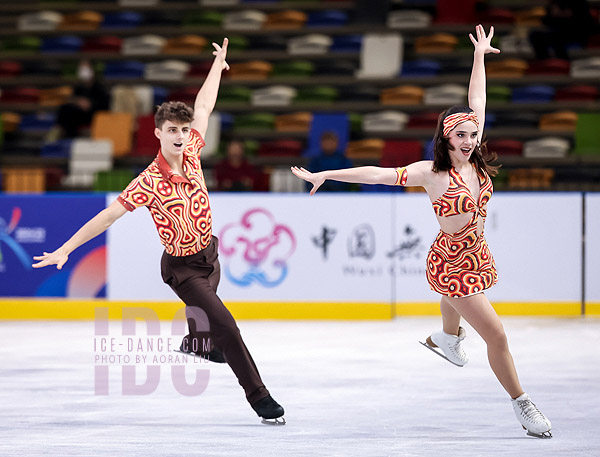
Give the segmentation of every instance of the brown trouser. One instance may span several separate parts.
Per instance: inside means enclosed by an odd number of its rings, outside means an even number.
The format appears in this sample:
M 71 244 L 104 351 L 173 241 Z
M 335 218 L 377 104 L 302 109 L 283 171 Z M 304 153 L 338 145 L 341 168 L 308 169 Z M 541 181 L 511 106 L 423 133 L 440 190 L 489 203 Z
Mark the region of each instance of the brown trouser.
M 251 404 L 269 394 L 261 379 L 257 368 L 246 346 L 243 341 L 239 330 L 233 317 L 216 293 L 220 277 L 220 266 L 218 258 L 218 240 L 214 235 L 209 246 L 197 253 L 189 256 L 177 257 L 164 253 L 161 260 L 161 272 L 163 281 L 171 287 L 187 307 L 197 307 L 203 310 L 208 319 L 212 341 L 222 352 L 245 392 L 247 399 Z M 203 336 L 200 332 L 195 334 L 197 325 L 189 323 L 191 337 L 201 341 Z

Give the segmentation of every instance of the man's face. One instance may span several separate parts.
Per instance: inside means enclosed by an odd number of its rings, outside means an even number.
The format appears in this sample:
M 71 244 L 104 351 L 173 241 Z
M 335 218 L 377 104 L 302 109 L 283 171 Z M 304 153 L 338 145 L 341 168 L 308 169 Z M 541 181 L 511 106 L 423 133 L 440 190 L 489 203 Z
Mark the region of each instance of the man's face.
M 163 125 L 161 129 L 155 128 L 155 135 L 160 141 L 162 153 L 174 156 L 181 156 L 187 144 L 191 130 L 190 123 L 184 123 L 180 124 L 167 120 Z

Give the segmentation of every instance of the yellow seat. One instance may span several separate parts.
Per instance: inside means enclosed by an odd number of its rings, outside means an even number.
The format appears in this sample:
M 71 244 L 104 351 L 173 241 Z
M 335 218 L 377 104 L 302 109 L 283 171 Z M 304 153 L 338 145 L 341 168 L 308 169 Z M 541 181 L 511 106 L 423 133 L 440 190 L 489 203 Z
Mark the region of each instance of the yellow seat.
M 530 169 L 515 169 L 508 172 L 508 184 L 510 189 L 520 190 L 549 189 L 551 185 L 555 173 L 553 169 L 539 168 L 532 168 Z
M 116 158 L 130 153 L 132 148 L 132 143 L 134 123 L 132 114 L 130 113 L 103 111 L 95 112 L 92 122 L 91 131 L 92 138 L 97 140 L 102 139 L 110 140 L 113 144 L 113 154 Z
M 422 87 L 411 85 L 402 85 L 400 86 L 383 89 L 380 94 L 380 103 L 384 105 L 406 105 L 421 104 L 423 100 L 425 91 Z
M 346 152 L 346 156 L 351 159 L 380 159 L 386 142 L 382 139 L 374 138 L 369 139 L 350 141 L 347 146 Z
M 46 181 L 45 174 L 45 169 L 42 167 L 9 167 L 2 169 L 3 177 L 4 191 L 8 193 L 41 193 L 45 192 Z
M 550 131 L 556 130 L 563 131 L 575 131 L 578 117 L 577 113 L 572 111 L 560 111 L 556 112 L 541 115 L 539 121 L 539 130 Z

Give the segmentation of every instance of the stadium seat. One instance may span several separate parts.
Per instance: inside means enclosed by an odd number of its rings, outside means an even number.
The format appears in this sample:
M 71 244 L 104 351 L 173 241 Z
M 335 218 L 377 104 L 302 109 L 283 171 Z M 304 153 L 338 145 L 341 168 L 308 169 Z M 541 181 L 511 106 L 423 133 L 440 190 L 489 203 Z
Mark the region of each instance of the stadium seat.
M 45 192 L 45 171 L 43 167 L 4 167 L 2 170 L 2 181 L 5 193 L 41 193 Z
M 579 155 L 600 155 L 600 113 L 579 113 L 575 133 L 575 143 L 573 153 Z
M 93 190 L 97 192 L 120 192 L 133 180 L 134 176 L 133 172 L 129 170 L 120 169 L 122 170 L 113 170 L 99 171 L 95 173 L 94 178 Z
M 134 147 L 131 152 L 131 156 L 154 156 L 157 154 L 160 144 L 154 133 L 155 128 L 154 115 L 150 114 L 147 115 L 139 116 L 136 120 L 137 127 L 134 136 Z
M 573 111 L 559 111 L 556 112 L 544 114 L 540 116 L 539 125 L 539 130 L 550 131 L 558 130 L 563 131 L 575 131 L 578 117 L 577 113 Z
M 95 140 L 108 140 L 112 143 L 113 155 L 119 157 L 129 154 L 132 148 L 133 128 L 133 116 L 129 113 L 123 113 L 104 111 L 99 111 L 94 114 L 91 127 L 91 137 Z
M 423 159 L 423 145 L 421 141 L 409 140 L 386 140 L 382 152 L 380 162 L 380 166 L 385 167 L 396 167 L 405 166 Z
M 303 156 L 311 158 L 319 155 L 321 148 L 321 137 L 324 132 L 335 132 L 338 138 L 338 146 L 340 150 L 345 150 L 350 137 L 350 130 L 349 117 L 347 113 L 325 113 L 315 112 L 313 116 L 307 141 L 307 149 L 303 152 Z

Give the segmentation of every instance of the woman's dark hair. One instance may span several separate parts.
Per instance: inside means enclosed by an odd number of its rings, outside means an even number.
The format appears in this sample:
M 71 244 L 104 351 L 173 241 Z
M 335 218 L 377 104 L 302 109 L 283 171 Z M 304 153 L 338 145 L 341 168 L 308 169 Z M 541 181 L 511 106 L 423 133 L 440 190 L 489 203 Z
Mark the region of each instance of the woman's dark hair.
M 179 124 L 191 122 L 193 120 L 194 112 L 189 106 L 182 102 L 176 101 L 168 101 L 170 102 L 165 102 L 158 107 L 154 117 L 155 125 L 159 129 L 161 129 L 166 120 Z
M 434 142 L 433 146 L 434 156 L 432 171 L 436 172 L 443 171 L 448 171 L 452 166 L 449 153 L 449 140 L 443 134 L 443 123 L 445 118 L 450 115 L 458 113 L 470 113 L 474 111 L 467 106 L 457 105 L 449 108 L 439 115 L 436 131 L 434 137 Z M 485 172 L 492 177 L 497 175 L 499 166 L 490 165 L 490 163 L 497 159 L 497 153 L 488 151 L 487 144 L 487 140 L 483 136 L 481 144 L 477 144 L 469 160 L 472 163 L 474 163 L 479 172 Z M 480 125 L 481 130 L 484 125 Z

